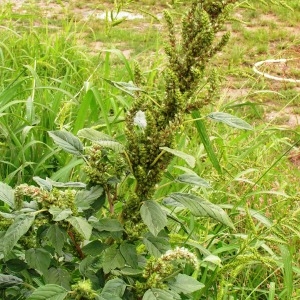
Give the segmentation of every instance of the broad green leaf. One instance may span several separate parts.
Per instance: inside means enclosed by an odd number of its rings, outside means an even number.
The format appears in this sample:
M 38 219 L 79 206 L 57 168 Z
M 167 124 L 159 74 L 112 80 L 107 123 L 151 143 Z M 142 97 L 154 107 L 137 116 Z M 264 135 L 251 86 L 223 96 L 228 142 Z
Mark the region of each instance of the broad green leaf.
M 119 249 L 118 249 L 116 244 L 115 244 L 111 246 L 104 251 L 103 264 L 103 270 L 105 274 L 107 274 L 112 270 L 116 269 L 117 268 L 121 269 L 122 268 L 125 266 L 125 261 Z
M 14 258 L 16 259 L 11 259 L 6 261 L 5 263 L 7 268 L 12 271 L 15 272 L 20 272 L 28 268 L 28 267 L 27 263 L 20 259 Z
M 178 150 L 172 149 L 168 147 L 160 147 L 160 149 L 172 154 L 182 159 L 192 168 L 196 167 L 195 166 L 195 157 L 191 155 L 190 155 Z
M 218 172 L 219 174 L 223 173 L 217 157 L 213 149 L 213 147 L 211 143 L 204 123 L 201 119 L 201 114 L 197 111 L 192 111 L 192 116 L 195 122 L 195 125 L 201 140 L 208 156 L 211 162 L 214 167 Z
M 209 262 L 220 267 L 222 265 L 222 261 L 221 260 L 218 256 L 214 255 L 211 254 L 211 255 L 206 256 L 203 260 L 203 262 Z
M 5 257 L 7 256 L 16 244 L 21 237 L 29 230 L 32 225 L 34 221 L 35 217 L 34 215 L 27 215 L 23 214 L 25 215 L 18 215 L 14 221 L 14 223 L 10 225 L 3 238 L 1 239 L 0 244 L 0 256 L 1 254 Z
M 210 183 L 205 180 L 201 178 L 197 175 L 191 174 L 182 174 L 177 177 L 176 181 L 183 183 L 186 183 L 202 187 L 211 188 Z
M 27 262 L 30 267 L 39 271 L 43 274 L 46 274 L 51 261 L 51 256 L 49 252 L 44 249 L 40 248 L 33 248 L 26 251 L 25 252 L 25 258 Z
M 47 238 L 51 244 L 55 249 L 55 250 L 60 256 L 62 253 L 62 251 L 64 244 L 67 240 L 67 235 L 65 231 L 56 224 L 52 224 L 47 230 Z
M 175 292 L 167 290 L 157 289 L 158 288 L 153 288 L 148 290 L 147 290 L 142 299 L 143 300 L 179 300 L 181 299 L 180 295 Z
M 71 214 L 72 216 L 72 210 L 70 208 L 64 209 L 62 209 L 58 207 L 50 207 L 49 212 L 53 217 L 53 221 L 57 221 L 56 222 L 64 220 L 70 216 Z
M 12 275 L 0 274 L 0 290 L 6 289 L 6 288 L 15 286 L 23 283 L 23 280 L 17 277 Z
M 113 232 L 122 231 L 124 230 L 120 222 L 116 219 L 104 218 L 105 219 L 101 219 L 97 222 L 93 222 L 92 225 L 93 227 L 99 231 L 104 231 Z
M 109 293 L 112 295 L 122 297 L 125 291 L 127 285 L 126 284 L 122 279 L 118 278 L 114 278 L 114 279 L 109 280 L 105 285 L 102 291 L 101 295 L 102 297 L 102 294 Z
M 235 228 L 233 224 L 226 212 L 219 206 L 197 196 L 185 193 L 171 193 L 166 200 L 170 198 L 180 203 L 190 210 L 193 215 L 201 217 L 205 216 L 209 216 L 214 219 L 231 228 Z
M 8 185 L 2 182 L 0 182 L 0 200 L 7 204 L 9 207 L 14 208 L 15 208 L 14 194 L 14 190 Z
M 100 186 L 94 186 L 89 190 L 82 190 L 76 193 L 75 199 L 75 203 L 77 207 L 82 209 L 83 210 L 89 209 L 90 207 L 94 202 L 96 200 L 103 194 L 103 188 Z
M 89 240 L 89 239 L 91 236 L 93 227 L 84 219 L 80 217 L 75 217 L 73 216 L 66 219 L 66 221 L 68 221 L 76 231 L 84 237 L 84 239 Z
M 56 284 L 63 287 L 67 290 L 70 290 L 71 287 L 70 286 L 71 277 L 69 272 L 68 271 L 64 269 L 51 267 L 44 275 L 46 285 L 47 284 Z
M 230 126 L 235 128 L 249 130 L 253 130 L 253 127 L 249 124 L 243 120 L 237 117 L 227 113 L 219 112 L 213 112 L 208 115 L 208 117 L 216 121 L 218 121 L 226 124 Z
M 148 200 L 150 201 L 145 201 L 142 205 L 140 211 L 143 222 L 146 224 L 150 232 L 155 236 L 167 225 L 167 219 L 166 214 L 162 209 L 159 204 L 158 204 L 154 201 Z
M 146 234 L 143 239 L 143 242 L 145 245 L 150 254 L 155 257 L 159 257 L 163 254 L 168 250 L 172 248 L 171 247 L 167 238 L 165 237 L 156 237 L 152 235 L 149 233 L 150 234 Z
M 97 300 L 120 300 L 124 299 L 120 297 L 112 294 L 113 293 L 109 293 L 105 292 L 105 293 L 102 292 L 100 296 L 97 297 Z
M 95 262 L 96 258 L 91 256 L 86 256 L 80 263 L 78 269 L 80 273 L 83 277 L 88 277 L 89 272 L 92 270 L 93 263 Z
M 126 264 L 127 265 L 131 266 L 133 268 L 137 268 L 138 266 L 138 258 L 136 248 L 133 244 L 130 244 L 125 242 L 120 245 L 120 251 L 122 255 L 125 260 Z
M 178 274 L 175 278 L 175 280 L 168 283 L 168 285 L 170 288 L 172 290 L 178 293 L 189 294 L 201 289 L 205 287 L 205 285 L 192 277 L 184 274 Z
M 117 152 L 123 152 L 124 150 L 124 146 L 108 135 L 98 131 L 92 128 L 85 128 L 78 131 L 78 136 L 82 138 L 85 138 L 102 146 L 105 147 L 109 148 Z
M 82 247 L 82 251 L 83 251 L 85 255 L 95 256 L 99 255 L 108 247 L 106 243 L 103 243 L 98 240 L 95 240 Z
M 81 156 L 83 152 L 83 146 L 80 140 L 75 136 L 71 133 L 63 130 L 57 130 L 55 131 L 48 131 L 49 136 L 52 138 L 56 145 L 57 145 L 67 152 L 78 156 Z
M 46 284 L 46 285 L 38 287 L 27 299 L 28 300 L 61 300 L 65 299 L 68 293 L 68 291 L 64 288 L 61 286 L 54 284 Z

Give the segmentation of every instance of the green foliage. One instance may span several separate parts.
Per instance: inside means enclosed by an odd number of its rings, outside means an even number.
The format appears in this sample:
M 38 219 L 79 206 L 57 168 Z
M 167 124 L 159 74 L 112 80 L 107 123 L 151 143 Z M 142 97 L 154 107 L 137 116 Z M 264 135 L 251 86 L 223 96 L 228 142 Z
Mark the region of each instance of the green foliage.
M 205 106 L 213 103 L 218 94 L 218 75 L 209 64 L 228 41 L 229 35 L 221 33 L 235 0 L 221 1 L 203 1 L 191 1 L 190 9 L 183 17 L 180 31 L 169 12 L 165 14 L 170 39 L 165 48 L 167 61 L 160 83 L 149 86 L 137 63 L 133 73 L 127 60 L 117 51 L 107 51 L 104 70 L 99 89 L 93 84 L 84 91 L 73 82 L 83 82 L 92 75 L 80 68 L 81 55 L 77 56 L 68 47 L 64 59 L 70 68 L 64 67 L 52 74 L 51 69 L 36 52 L 36 60 L 22 63 L 27 73 L 3 91 L 0 96 L 3 118 L 0 125 L 7 148 L 2 157 L 7 169 L 0 173 L 4 182 L 0 182 L 0 260 L 0 294 L 3 299 L 49 299 L 53 300 L 118 299 L 228 299 L 273 297 L 279 295 L 280 299 L 290 299 L 294 296 L 293 275 L 300 272 L 293 262 L 294 248 L 288 244 L 298 235 L 299 209 L 291 215 L 283 215 L 273 221 L 260 211 L 248 207 L 249 202 L 264 195 L 283 196 L 277 191 L 255 191 L 259 183 L 282 158 L 275 160 L 267 170 L 250 180 L 244 177 L 256 172 L 256 168 L 246 169 L 234 177 L 232 169 L 234 164 L 219 156 L 224 143 L 232 143 L 229 148 L 237 147 L 252 134 L 259 134 L 245 121 L 226 112 L 205 113 Z M 226 141 L 217 136 L 211 139 L 202 115 L 230 126 L 235 139 Z M 107 79 L 110 53 L 115 53 L 126 65 L 128 83 L 122 78 Z M 195 147 L 200 155 L 185 146 L 191 135 L 199 137 L 203 145 Z M 50 65 L 61 66 L 59 57 L 48 55 Z M 45 119 L 38 116 L 53 100 L 53 105 Z M 236 161 L 243 161 L 244 151 L 253 152 L 255 147 L 243 149 Z M 26 108 L 11 125 L 16 109 Z M 242 192 L 231 191 L 232 187 L 239 189 L 243 184 L 251 184 Z M 21 43 L 26 51 L 32 51 L 23 37 Z M 120 99 L 117 106 L 110 88 L 117 89 L 116 99 Z M 17 153 L 18 163 L 12 161 L 11 150 Z M 38 130 L 42 130 L 43 142 L 38 140 Z M 39 40 L 38 44 L 43 51 L 49 50 Z M 58 86 L 48 87 L 54 77 Z M 110 35 L 113 26 L 120 24 L 115 21 L 107 31 Z M 26 100 L 12 100 L 19 94 Z M 31 83 L 29 96 L 25 98 L 26 91 Z M 14 61 L 16 69 L 21 69 L 18 62 Z M 172 187 L 163 191 L 165 183 Z M 26 172 L 26 166 L 31 166 L 31 171 Z M 39 153 L 43 159 L 34 158 Z M 228 186 L 228 179 L 235 183 Z M 189 122 L 195 125 L 183 127 Z M 243 289 L 247 283 L 251 288 Z M 224 130 L 222 123 L 218 129 Z M 61 43 L 67 46 L 62 38 Z

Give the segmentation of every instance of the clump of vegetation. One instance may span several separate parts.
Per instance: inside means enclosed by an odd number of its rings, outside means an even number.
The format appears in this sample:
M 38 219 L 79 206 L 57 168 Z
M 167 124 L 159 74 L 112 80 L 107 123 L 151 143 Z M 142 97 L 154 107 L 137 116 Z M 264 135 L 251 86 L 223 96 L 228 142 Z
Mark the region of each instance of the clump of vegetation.
M 221 1 L 191 1 L 189 10 L 184 15 L 179 30 L 169 12 L 164 12 L 169 36 L 165 49 L 167 61 L 159 88 L 153 91 L 153 84 L 148 86 L 146 77 L 137 63 L 132 71 L 127 60 L 117 51 L 107 51 L 104 63 L 104 77 L 100 90 L 87 81 L 84 88 L 71 86 L 67 83 L 68 76 L 59 75 L 56 99 L 56 128 L 44 125 L 48 134 L 43 143 L 48 145 L 50 138 L 58 148 L 48 146 L 40 153 L 45 157 L 40 164 L 51 158 L 51 166 L 44 172 L 35 167 L 29 182 L 20 177 L 16 182 L 9 176 L 9 180 L 0 184 L 0 220 L 1 230 L 0 257 L 1 261 L 0 292 L 3 299 L 174 299 L 238 299 L 244 282 L 249 283 L 249 289 L 242 291 L 244 297 L 275 299 L 276 294 L 282 299 L 290 299 L 296 293 L 292 280 L 292 251 L 288 243 L 297 241 L 293 229 L 299 225 L 299 210 L 295 210 L 291 216 L 284 215 L 273 221 L 261 212 L 251 208 L 250 197 L 255 198 L 255 192 L 241 194 L 235 203 L 226 200 L 219 204 L 220 197 L 229 198 L 233 193 L 228 189 L 220 187 L 230 170 L 222 167 L 204 124 L 202 111 L 218 97 L 218 73 L 210 67 L 211 60 L 228 43 L 229 33 L 221 33 L 236 0 Z M 203 164 L 205 170 L 209 161 L 211 173 L 219 182 L 215 185 L 202 178 L 193 170 L 199 157 L 178 149 L 180 131 L 184 130 L 187 121 L 195 125 L 187 127 L 186 136 L 197 133 L 202 142 L 206 158 L 196 164 Z M 34 138 L 38 121 L 35 108 L 35 92 L 41 87 L 38 76 L 39 62 L 35 62 L 34 69 L 27 67 L 33 74 L 33 86 L 31 97 L 25 103 L 27 110 L 20 131 L 24 134 L 23 143 L 38 145 Z M 110 52 L 115 52 L 124 62 L 130 78 L 127 82 L 107 79 Z M 245 139 L 252 127 L 240 118 L 224 112 L 209 113 L 210 118 L 242 130 Z M 169 169 L 175 157 L 178 161 L 177 168 L 185 173 L 172 175 Z M 65 69 L 78 79 L 83 71 L 75 68 Z M 164 186 L 163 179 L 175 185 L 166 192 L 158 190 Z M 253 190 L 271 167 L 254 182 L 250 182 Z M 72 101 L 59 102 L 57 98 L 71 96 Z M 119 91 L 115 98 L 110 93 L 112 86 Z M 248 183 L 243 177 L 244 172 L 236 181 Z M 18 137 L 16 133 L 12 138 L 18 146 Z M 13 114 L 9 106 L 3 111 Z M 82 120 L 88 114 L 91 120 Z M 6 183 L 16 183 L 14 188 Z M 66 153 L 58 153 L 61 148 Z M 71 88 L 68 92 L 63 87 Z

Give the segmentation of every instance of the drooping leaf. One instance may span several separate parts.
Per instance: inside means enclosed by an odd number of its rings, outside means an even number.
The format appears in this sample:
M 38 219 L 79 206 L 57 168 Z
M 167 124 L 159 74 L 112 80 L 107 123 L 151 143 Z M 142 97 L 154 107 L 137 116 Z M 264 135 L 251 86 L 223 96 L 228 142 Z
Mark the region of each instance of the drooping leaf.
M 67 240 L 67 235 L 65 231 L 56 224 L 52 224 L 47 230 L 47 238 L 51 244 L 55 249 L 55 250 L 60 256 L 62 253 L 62 251 L 64 244 Z
M 201 119 L 201 114 L 197 111 L 193 111 L 192 114 L 193 120 L 194 118 L 196 128 L 200 138 L 202 142 L 208 156 L 211 162 L 214 167 L 218 172 L 219 174 L 223 173 L 217 157 L 213 149 L 213 147 L 211 143 L 204 123 Z
M 83 152 L 83 146 L 80 140 L 75 136 L 71 133 L 64 130 L 57 130 L 55 131 L 48 131 L 49 136 L 53 139 L 54 143 L 67 152 L 72 154 L 74 155 L 81 156 Z
M 10 226 L 5 233 L 4 237 L 1 239 L 0 244 L 0 257 L 2 254 L 5 258 L 7 256 L 16 244 L 21 237 L 27 232 L 32 225 L 34 221 L 35 217 L 34 215 L 25 214 L 23 215 L 18 215 L 14 221 L 14 223 L 10 225 Z
M 195 166 L 195 157 L 191 155 L 190 155 L 178 150 L 172 149 L 168 147 L 160 147 L 160 149 L 172 154 L 182 159 L 192 168 L 196 167 Z
M 158 236 L 156 237 L 149 233 L 145 235 L 143 239 L 143 242 L 145 245 L 150 254 L 155 257 L 159 257 L 171 248 L 170 244 L 167 238 Z
M 191 174 L 182 174 L 177 177 L 176 181 L 183 183 L 186 183 L 202 187 L 211 188 L 210 184 L 208 182 L 197 175 Z
M 7 204 L 9 207 L 14 208 L 15 208 L 14 195 L 14 190 L 8 185 L 2 182 L 0 182 L 0 200 Z
M 235 228 L 232 222 L 226 212 L 219 206 L 197 196 L 185 193 L 173 193 L 168 196 L 166 200 L 170 198 L 180 203 L 190 210 L 193 215 L 198 216 L 209 216 L 214 219 L 231 228 Z
M 181 299 L 180 295 L 173 291 L 167 290 L 165 290 L 154 288 L 147 290 L 142 299 L 143 300 L 179 300 Z
M 126 264 L 127 265 L 131 266 L 133 268 L 137 268 L 138 266 L 138 258 L 136 248 L 133 244 L 130 244 L 125 242 L 120 245 L 120 251 L 122 255 L 125 260 Z
M 249 130 L 253 130 L 253 127 L 249 124 L 243 120 L 237 117 L 227 113 L 221 112 L 213 112 L 208 115 L 208 117 L 216 121 L 218 121 L 226 124 L 229 126 L 240 129 Z
M 117 219 L 103 218 L 104 219 L 99 219 L 98 222 L 93 222 L 93 227 L 99 231 L 104 231 L 115 232 L 122 231 L 124 230 L 122 225 L 121 224 Z
M 23 282 L 23 280 L 22 279 L 12 275 L 0 274 L 0 290 L 5 289 L 9 287 L 10 287 L 22 284 Z
M 51 267 L 44 275 L 46 285 L 47 284 L 56 284 L 60 286 L 61 286 L 67 290 L 70 290 L 70 283 L 71 277 L 68 271 L 64 269 Z
M 72 216 L 72 210 L 70 208 L 64 209 L 62 209 L 58 207 L 50 207 L 49 212 L 53 217 L 53 221 L 57 221 L 56 222 L 64 220 L 70 216 L 71 214 Z
M 115 244 L 111 246 L 104 251 L 104 256 L 103 261 L 104 259 L 103 266 L 103 270 L 105 274 L 107 274 L 112 270 L 116 269 L 117 268 L 121 269 L 122 268 L 125 266 L 125 261 L 119 249 L 118 249 L 116 244 Z
M 168 285 L 171 289 L 172 290 L 178 293 L 189 294 L 201 289 L 205 287 L 205 285 L 192 277 L 184 274 L 178 274 L 175 278 L 175 280 L 168 283 Z
M 115 139 L 108 135 L 98 131 L 92 128 L 85 128 L 78 131 L 78 136 L 82 138 L 85 138 L 104 147 L 110 148 L 111 149 L 116 152 L 123 152 L 124 150 L 124 146 L 115 140 Z
M 84 219 L 80 217 L 75 217 L 73 216 L 66 219 L 66 221 L 68 221 L 76 231 L 80 234 L 87 240 L 91 237 L 93 227 Z
M 39 271 L 43 274 L 46 274 L 51 261 L 51 256 L 49 252 L 44 249 L 40 248 L 31 248 L 25 252 L 25 258 L 27 262 L 30 267 Z
M 140 210 L 141 216 L 143 221 L 147 226 L 150 232 L 155 236 L 167 225 L 167 219 L 166 214 L 162 209 L 159 204 L 158 204 L 154 201 L 148 200 L 143 203 Z
M 114 279 L 109 280 L 105 285 L 102 291 L 101 295 L 106 293 L 110 293 L 112 295 L 122 297 L 125 291 L 127 285 L 126 284 L 122 279 L 118 278 L 114 278 Z
M 54 284 L 46 284 L 46 285 L 38 287 L 27 299 L 30 300 L 61 300 L 65 299 L 68 293 L 68 292 L 64 287 Z

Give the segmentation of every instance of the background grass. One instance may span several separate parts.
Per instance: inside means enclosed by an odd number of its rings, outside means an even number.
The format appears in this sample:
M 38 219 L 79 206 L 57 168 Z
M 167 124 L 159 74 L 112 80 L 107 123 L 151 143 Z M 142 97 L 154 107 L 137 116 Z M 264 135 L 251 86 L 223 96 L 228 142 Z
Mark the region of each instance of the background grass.
M 231 30 L 231 40 L 223 52 L 212 61 L 212 67 L 217 68 L 220 76 L 220 98 L 202 111 L 202 117 L 213 111 L 223 111 L 241 117 L 254 126 L 254 131 L 239 131 L 203 118 L 222 171 L 217 173 L 208 157 L 192 119 L 188 120 L 177 134 L 177 148 L 195 156 L 197 161 L 194 172 L 211 183 L 213 189 L 193 188 L 193 192 L 205 196 L 213 202 L 224 205 L 232 215 L 240 234 L 230 234 L 221 227 L 204 220 L 200 222 L 189 215 L 182 213 L 182 220 L 191 239 L 183 241 L 180 237 L 182 228 L 174 226 L 174 244 L 188 244 L 201 252 L 204 245 L 212 254 L 220 256 L 224 262 L 242 253 L 241 246 L 245 242 L 261 253 L 267 253 L 274 258 L 276 266 L 271 269 L 252 260 L 244 270 L 234 270 L 236 276 L 225 276 L 227 299 L 299 299 L 299 228 L 289 221 L 291 214 L 296 218 L 299 207 L 299 124 L 300 120 L 299 89 L 297 85 L 271 81 L 253 74 L 252 67 L 255 62 L 271 58 L 299 58 L 300 8 L 299 1 L 292 0 L 287 4 L 292 8 L 254 3 L 247 8 L 240 7 L 235 10 L 232 21 L 223 30 Z M 117 11 L 114 1 L 91 1 L 87 4 L 79 1 L 62 2 L 50 1 L 45 4 L 26 1 L 20 8 L 12 4 L 1 5 L 0 30 L 0 139 L 1 143 L 0 180 L 13 186 L 24 182 L 31 183 L 33 176 L 49 177 L 60 182 L 85 178 L 80 167 L 82 160 L 63 153 L 56 148 L 47 134 L 48 130 L 67 129 L 75 134 L 83 127 L 94 127 L 107 133 L 124 142 L 123 123 L 124 113 L 130 106 L 131 98 L 102 79 L 127 82 L 133 79 L 132 70 L 134 61 L 140 64 L 145 73 L 149 89 L 162 87 L 161 76 L 164 65 L 163 42 L 165 37 L 164 22 L 161 18 L 162 9 L 172 8 L 173 17 L 179 20 L 184 8 L 183 1 L 145 1 L 131 1 L 125 8 L 129 11 L 143 14 L 144 19 L 126 20 L 114 25 L 108 21 L 97 19 L 97 13 Z M 188 185 L 175 183 L 176 177 L 186 171 L 185 166 L 180 159 L 174 159 L 156 192 L 156 198 L 161 199 L 170 192 L 191 190 Z M 210 289 L 218 289 L 214 282 L 214 270 L 209 263 L 203 262 L 201 267 L 203 283 L 211 275 L 210 286 L 201 292 L 208 300 Z M 279 76 L 299 78 L 298 61 L 285 66 L 279 66 L 276 70 Z M 244 209 L 242 216 L 234 210 L 239 206 L 261 213 L 273 223 L 268 227 Z M 283 237 L 286 245 L 273 244 L 269 245 L 258 237 L 271 235 L 276 229 L 278 240 Z

